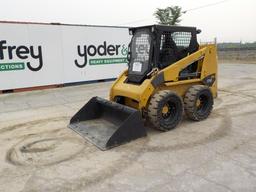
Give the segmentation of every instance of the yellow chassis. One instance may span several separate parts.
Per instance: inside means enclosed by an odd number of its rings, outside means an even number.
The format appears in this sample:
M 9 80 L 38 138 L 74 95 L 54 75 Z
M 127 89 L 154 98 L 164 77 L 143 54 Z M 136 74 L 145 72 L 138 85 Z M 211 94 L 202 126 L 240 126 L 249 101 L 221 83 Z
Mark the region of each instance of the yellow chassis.
M 215 80 L 213 84 L 209 86 L 210 89 L 213 95 L 213 97 L 217 97 L 217 59 L 216 46 L 212 44 L 200 46 L 199 50 L 190 55 L 163 69 L 158 71 L 149 78 L 143 81 L 143 83 L 139 85 L 127 83 L 126 82 L 128 71 L 124 71 L 117 79 L 112 86 L 110 92 L 110 100 L 114 101 L 117 96 L 121 96 L 125 98 L 124 100 L 124 104 L 131 107 L 139 110 L 146 109 L 150 99 L 152 95 L 156 92 L 160 90 L 171 90 L 175 92 L 183 98 L 185 93 L 190 86 L 195 85 L 204 84 L 204 79 L 209 76 L 213 75 Z M 200 78 L 194 78 L 183 80 L 179 80 L 179 74 L 181 70 L 185 68 L 196 61 L 198 61 L 198 65 L 197 72 L 200 73 Z

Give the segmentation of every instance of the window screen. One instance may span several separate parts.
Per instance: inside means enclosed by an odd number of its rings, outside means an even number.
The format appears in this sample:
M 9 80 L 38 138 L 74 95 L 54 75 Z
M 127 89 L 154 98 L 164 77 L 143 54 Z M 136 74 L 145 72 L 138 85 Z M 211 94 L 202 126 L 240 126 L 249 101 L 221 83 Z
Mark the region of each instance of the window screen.
M 144 32 L 139 32 L 134 36 L 132 44 L 132 57 L 135 61 L 144 62 L 148 62 L 149 58 L 150 47 L 151 43 L 151 39 L 150 35 Z
M 174 42 L 172 42 L 171 37 L 172 39 L 171 34 L 170 32 L 163 32 L 163 34 L 161 36 L 160 46 L 160 50 L 168 49 L 172 48 L 172 46 Z
M 177 47 L 189 47 L 191 39 L 191 32 L 175 32 L 171 34 L 172 38 L 175 43 Z
M 173 40 L 171 34 L 171 32 L 163 32 L 162 36 L 161 34 L 160 47 L 160 52 L 159 59 L 161 67 L 162 68 L 173 62 L 175 62 L 177 58 L 176 57 L 176 50 L 177 48 L 174 41 Z
M 147 31 L 139 31 L 133 36 L 131 46 L 131 68 L 133 72 L 139 73 L 143 73 L 149 69 L 150 68 L 149 63 L 150 54 L 151 42 L 152 41 L 151 36 Z

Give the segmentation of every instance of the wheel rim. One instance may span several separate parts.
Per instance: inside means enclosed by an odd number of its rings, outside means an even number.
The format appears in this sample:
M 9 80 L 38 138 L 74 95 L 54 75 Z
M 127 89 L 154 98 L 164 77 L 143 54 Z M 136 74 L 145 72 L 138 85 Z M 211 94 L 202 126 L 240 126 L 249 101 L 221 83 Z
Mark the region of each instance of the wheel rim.
M 177 108 L 175 103 L 168 101 L 170 102 L 168 102 L 163 106 L 161 111 L 162 113 L 162 117 L 165 121 L 169 121 L 169 120 L 174 118 L 177 112 Z
M 209 102 L 209 97 L 208 99 L 207 95 L 202 94 L 200 95 L 199 95 L 197 100 L 196 101 L 196 109 L 199 114 L 203 114 L 208 110 Z

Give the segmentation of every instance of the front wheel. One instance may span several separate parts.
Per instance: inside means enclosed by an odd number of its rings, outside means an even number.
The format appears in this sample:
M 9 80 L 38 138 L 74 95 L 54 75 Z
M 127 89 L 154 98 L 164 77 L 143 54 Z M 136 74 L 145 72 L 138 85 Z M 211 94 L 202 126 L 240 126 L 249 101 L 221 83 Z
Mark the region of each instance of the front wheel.
M 171 91 L 167 90 L 157 92 L 151 99 L 148 108 L 148 113 L 149 121 L 153 124 L 156 129 L 163 131 L 168 131 L 175 128 L 178 125 L 182 118 L 183 110 L 183 103 L 181 98 L 175 93 Z
M 213 106 L 213 98 L 212 94 L 210 90 L 207 86 L 201 85 L 193 85 L 195 86 L 191 86 L 186 93 L 184 99 L 184 106 L 185 112 L 188 117 L 189 118 L 195 121 L 200 121 L 206 119 L 210 114 L 212 110 Z

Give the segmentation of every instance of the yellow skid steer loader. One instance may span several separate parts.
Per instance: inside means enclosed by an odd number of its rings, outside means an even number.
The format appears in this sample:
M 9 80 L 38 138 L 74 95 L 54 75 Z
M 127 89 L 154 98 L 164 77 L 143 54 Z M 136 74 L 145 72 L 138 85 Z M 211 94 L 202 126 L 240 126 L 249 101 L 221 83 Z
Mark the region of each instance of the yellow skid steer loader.
M 130 34 L 133 35 L 129 45 L 128 62 L 128 68 L 119 76 L 110 89 L 110 96 L 109 100 L 97 97 L 94 97 L 73 116 L 70 122 L 69 127 L 86 139 L 101 149 L 105 150 L 147 135 L 146 129 L 144 125 L 145 121 L 149 122 L 157 129 L 164 131 L 168 131 L 174 128 L 178 125 L 182 118 L 184 110 L 187 117 L 195 121 L 199 121 L 207 118 L 211 112 L 213 107 L 213 98 L 217 97 L 217 71 L 216 46 L 212 44 L 204 45 L 199 45 L 197 41 L 197 34 L 202 32 L 194 27 L 152 25 L 133 28 L 129 29 Z

